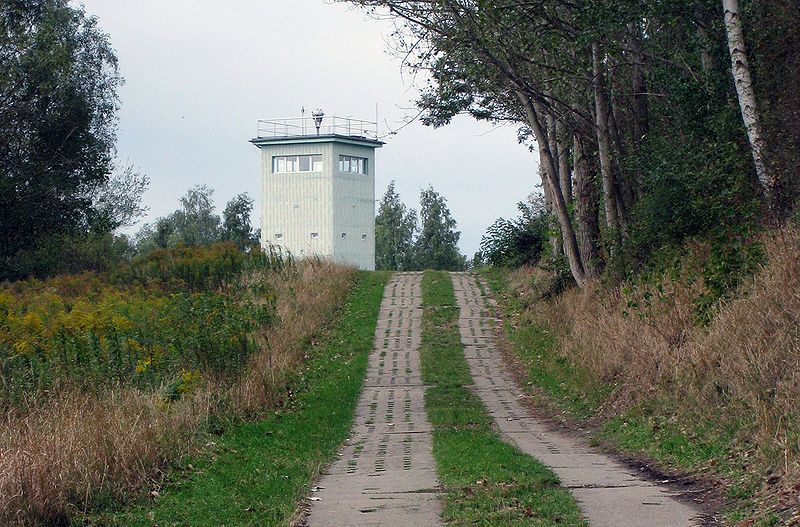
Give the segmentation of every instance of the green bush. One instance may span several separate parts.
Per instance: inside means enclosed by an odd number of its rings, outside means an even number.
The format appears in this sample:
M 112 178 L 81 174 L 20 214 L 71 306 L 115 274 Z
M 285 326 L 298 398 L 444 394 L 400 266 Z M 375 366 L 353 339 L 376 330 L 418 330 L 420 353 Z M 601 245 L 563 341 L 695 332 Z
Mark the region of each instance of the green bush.
M 481 256 L 486 263 L 492 266 L 514 268 L 538 262 L 544 253 L 547 243 L 548 219 L 543 207 L 539 204 L 519 202 L 517 206 L 521 214 L 518 218 L 508 220 L 500 217 L 488 229 L 481 241 Z

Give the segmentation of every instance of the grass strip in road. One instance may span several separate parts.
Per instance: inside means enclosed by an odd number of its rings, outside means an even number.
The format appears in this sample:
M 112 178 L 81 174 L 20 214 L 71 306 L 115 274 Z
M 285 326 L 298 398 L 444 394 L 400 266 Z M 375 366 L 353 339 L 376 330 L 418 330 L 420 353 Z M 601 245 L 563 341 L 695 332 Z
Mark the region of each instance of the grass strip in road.
M 444 519 L 451 526 L 503 526 L 544 527 L 585 526 L 580 510 L 569 491 L 559 486 L 558 477 L 543 464 L 502 440 L 480 399 L 469 387 L 472 383 L 458 329 L 459 312 L 453 292 L 450 276 L 446 272 L 426 271 L 423 277 L 423 302 L 424 306 L 421 354 L 423 380 L 429 386 L 425 399 L 428 416 L 434 426 L 433 447 L 439 479 L 446 491 Z
M 298 501 L 306 495 L 309 485 L 325 465 L 332 460 L 338 447 L 347 437 L 361 390 L 372 345 L 380 306 L 388 274 L 360 272 L 334 327 L 313 352 L 314 357 L 297 381 L 292 405 L 262 421 L 234 426 L 216 440 L 209 453 L 187 461 L 171 475 L 160 496 L 146 505 L 141 504 L 125 510 L 95 516 L 87 521 L 90 526 L 184 526 L 272 526 L 287 525 L 295 513 Z

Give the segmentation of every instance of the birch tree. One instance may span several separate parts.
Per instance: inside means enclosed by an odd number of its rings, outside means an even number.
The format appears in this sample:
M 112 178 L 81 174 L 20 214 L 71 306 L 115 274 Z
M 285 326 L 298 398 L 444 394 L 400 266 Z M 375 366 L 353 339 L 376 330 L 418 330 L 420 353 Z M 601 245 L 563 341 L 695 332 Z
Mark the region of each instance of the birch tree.
M 760 121 L 748 60 L 740 13 L 738 0 L 723 0 L 722 4 L 733 78 L 736 88 L 742 118 L 748 137 L 759 184 L 770 202 L 775 198 L 776 182 L 769 172 L 765 158 L 766 152 L 765 143 Z

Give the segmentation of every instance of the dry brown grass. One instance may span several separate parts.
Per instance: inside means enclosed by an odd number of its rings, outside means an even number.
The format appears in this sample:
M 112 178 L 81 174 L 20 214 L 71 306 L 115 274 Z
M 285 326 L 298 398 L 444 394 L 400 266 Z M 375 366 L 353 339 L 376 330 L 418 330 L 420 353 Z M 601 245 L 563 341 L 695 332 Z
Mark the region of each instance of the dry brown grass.
M 527 313 L 558 336 L 562 351 L 575 364 L 588 370 L 598 382 L 617 385 L 613 398 L 604 407 L 606 412 L 617 414 L 645 399 L 665 398 L 676 403 L 676 417 L 688 416 L 736 422 L 741 425 L 738 440 L 756 451 L 763 470 L 779 476 L 786 484 L 800 479 L 800 307 L 800 231 L 795 227 L 767 234 L 764 241 L 768 262 L 751 280 L 741 286 L 734 298 L 720 305 L 710 326 L 706 328 L 696 326 L 693 301 L 703 290 L 703 281 L 665 280 L 658 286 L 611 289 L 594 284 L 582 290 L 571 290 L 553 300 L 531 304 Z M 530 285 L 537 281 L 528 270 L 511 276 L 516 290 L 524 295 L 536 296 Z
M 352 277 L 352 269 L 318 261 L 308 261 L 287 272 L 289 276 L 275 276 L 272 283 L 277 299 L 276 312 L 278 323 L 264 328 L 256 336 L 262 352 L 251 357 L 247 370 L 238 383 L 231 388 L 231 399 L 239 415 L 256 415 L 285 394 L 276 393 L 276 388 L 283 385 L 286 375 L 296 370 L 306 357 L 307 344 L 321 329 L 324 322 L 330 318 L 332 309 L 341 303 Z
M 100 398 L 83 393 L 64 394 L 41 410 L 5 423 L 0 430 L 0 521 L 3 525 L 34 524 L 60 525 L 65 523 L 72 510 L 88 507 L 101 495 L 118 495 L 145 485 L 159 467 L 186 452 L 198 425 L 208 413 L 208 390 L 203 391 L 168 408 L 163 406 L 158 396 L 131 390 L 120 390 Z
M 307 357 L 309 342 L 320 332 L 345 297 L 354 270 L 324 262 L 308 261 L 266 277 L 275 293 L 277 320 L 256 335 L 262 351 L 252 356 L 244 374 L 233 384 L 209 380 L 178 401 L 167 404 L 161 395 L 130 389 L 121 389 L 96 395 L 73 391 L 53 397 L 25 415 L 7 416 L 0 424 L 0 525 L 63 525 L 74 511 L 90 508 L 103 499 L 118 499 L 147 486 L 165 466 L 196 447 L 206 421 L 211 414 L 223 418 L 256 417 L 286 396 L 285 378 L 299 368 Z

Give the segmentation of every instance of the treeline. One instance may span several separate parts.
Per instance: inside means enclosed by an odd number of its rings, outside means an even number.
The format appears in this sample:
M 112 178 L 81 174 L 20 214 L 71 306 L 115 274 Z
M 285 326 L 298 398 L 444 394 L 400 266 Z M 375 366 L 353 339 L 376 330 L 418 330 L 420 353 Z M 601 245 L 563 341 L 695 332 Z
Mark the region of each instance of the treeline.
M 467 265 L 467 258 L 459 252 L 458 244 L 461 234 L 457 229 L 457 224 L 450 212 L 445 198 L 431 187 L 422 190 L 420 194 L 420 207 L 419 218 L 415 209 L 409 209 L 401 200 L 393 180 L 380 201 L 375 223 L 376 270 L 422 270 L 426 269 L 463 270 Z
M 116 160 L 117 90 L 123 82 L 109 37 L 98 28 L 96 19 L 87 15 L 82 7 L 74 7 L 66 0 L 22 0 L 0 3 L 0 94 L 0 216 L 0 281 L 52 276 L 62 273 L 108 270 L 134 257 L 160 248 L 203 245 L 230 239 L 241 249 L 258 242 L 249 222 L 253 201 L 245 194 L 236 195 L 226 206 L 221 218 L 213 212 L 212 191 L 206 187 L 190 188 L 177 211 L 143 228 L 133 239 L 120 233 L 137 222 L 147 211 L 140 201 L 150 182 L 147 176 Z
M 397 21 L 394 45 L 406 58 L 406 66 L 428 78 L 417 103 L 427 125 L 444 126 L 457 114 L 467 113 L 478 119 L 520 125 L 520 136 L 538 156 L 545 208 L 556 224 L 548 242 L 555 257 L 563 259 L 578 286 L 602 275 L 617 280 L 651 260 L 661 250 L 697 236 L 712 240 L 713 252 L 722 272 L 748 266 L 753 256 L 748 248 L 754 230 L 768 221 L 781 220 L 791 209 L 796 195 L 800 134 L 800 68 L 800 37 L 795 29 L 800 15 L 793 3 L 780 0 L 749 2 L 706 0 L 669 0 L 665 1 L 607 0 L 574 3 L 558 0 L 437 1 L 359 0 L 354 2 Z
M 247 193 L 240 193 L 227 202 L 221 217 L 215 213 L 215 206 L 213 200 L 213 190 L 204 184 L 190 188 L 180 200 L 180 207 L 169 215 L 157 219 L 151 224 L 145 224 L 136 234 L 133 241 L 136 253 L 140 255 L 148 254 L 154 250 L 180 246 L 188 246 L 209 245 L 219 241 L 232 241 L 243 251 L 259 243 L 260 231 L 253 229 L 250 221 L 254 203 Z

